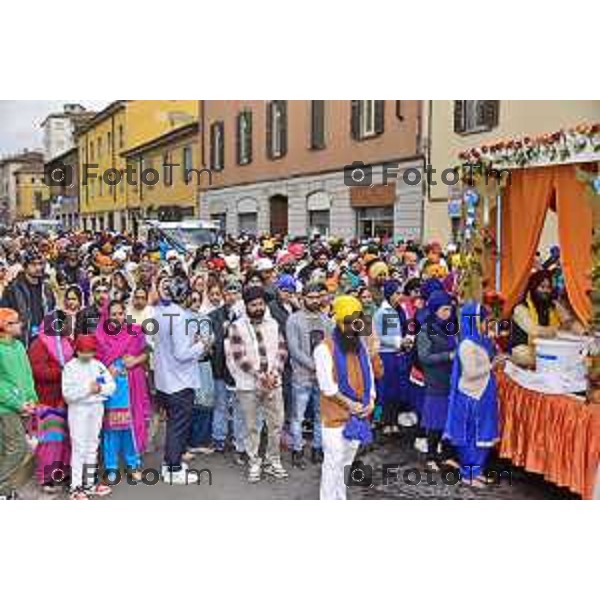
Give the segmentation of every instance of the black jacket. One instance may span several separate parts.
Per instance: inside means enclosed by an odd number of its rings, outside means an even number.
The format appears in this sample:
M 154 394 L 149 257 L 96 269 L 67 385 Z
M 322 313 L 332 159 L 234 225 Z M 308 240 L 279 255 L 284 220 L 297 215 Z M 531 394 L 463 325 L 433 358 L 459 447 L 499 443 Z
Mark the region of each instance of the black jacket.
M 271 315 L 277 322 L 279 326 L 279 330 L 285 338 L 286 332 L 286 327 L 287 321 L 290 315 L 298 309 L 293 308 L 292 313 L 289 313 L 284 306 L 280 301 L 279 298 L 277 298 L 268 303 L 268 305 Z
M 224 347 L 224 341 L 228 333 L 228 329 L 232 322 L 236 320 L 236 317 L 228 306 L 224 305 L 207 314 L 212 323 L 212 332 L 215 338 L 213 349 L 211 355 L 211 362 L 214 379 L 224 380 L 229 385 L 234 385 L 234 381 L 227 367 L 226 363 Z
M 56 303 L 55 297 L 48 283 L 44 282 L 33 286 L 26 278 L 24 273 L 20 273 L 4 292 L 1 303 L 3 307 L 10 308 L 18 312 L 23 324 L 23 331 L 22 340 L 26 348 L 35 336 L 36 330 L 41 324 L 45 316 L 54 310 Z
M 423 372 L 426 387 L 439 393 L 447 393 L 450 389 L 451 378 L 453 362 L 452 355 L 456 348 L 456 339 L 437 331 L 433 327 L 431 318 L 428 318 L 422 326 L 421 330 L 417 337 L 417 345 L 418 362 Z

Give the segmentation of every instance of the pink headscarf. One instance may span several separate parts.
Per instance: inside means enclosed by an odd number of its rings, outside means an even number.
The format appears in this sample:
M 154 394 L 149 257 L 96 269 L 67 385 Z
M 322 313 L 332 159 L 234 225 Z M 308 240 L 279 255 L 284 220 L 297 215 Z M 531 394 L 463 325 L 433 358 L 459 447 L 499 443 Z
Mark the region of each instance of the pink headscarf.
M 66 363 L 74 356 L 74 349 L 72 341 L 69 336 L 53 335 L 49 335 L 45 332 L 47 319 L 53 318 L 55 320 L 59 319 L 55 312 L 53 314 L 46 316 L 42 321 L 39 331 L 39 338 L 49 353 L 56 361 L 63 368 Z

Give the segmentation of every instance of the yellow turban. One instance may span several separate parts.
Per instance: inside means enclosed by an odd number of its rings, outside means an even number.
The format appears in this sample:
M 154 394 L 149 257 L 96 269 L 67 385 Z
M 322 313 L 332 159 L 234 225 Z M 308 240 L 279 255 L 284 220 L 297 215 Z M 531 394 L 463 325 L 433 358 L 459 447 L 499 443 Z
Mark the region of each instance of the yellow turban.
M 387 276 L 389 273 L 387 265 L 384 262 L 378 261 L 370 265 L 368 274 L 371 279 L 375 278 L 382 275 Z
M 342 295 L 335 298 L 332 305 L 334 318 L 338 325 L 342 325 L 347 317 L 360 314 L 363 310 L 362 304 L 356 297 L 348 295 Z

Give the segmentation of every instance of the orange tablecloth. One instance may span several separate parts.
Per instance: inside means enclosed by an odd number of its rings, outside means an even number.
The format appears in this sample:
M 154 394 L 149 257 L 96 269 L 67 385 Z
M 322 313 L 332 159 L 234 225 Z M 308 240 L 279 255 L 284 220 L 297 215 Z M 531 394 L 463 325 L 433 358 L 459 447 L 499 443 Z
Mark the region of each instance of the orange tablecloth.
M 597 469 L 600 461 L 600 405 L 590 405 L 567 395 L 548 395 L 523 388 L 503 373 L 498 373 L 498 393 L 501 431 L 500 456 L 531 472 L 541 474 L 548 480 L 565 487 L 587 499 L 592 499 Z

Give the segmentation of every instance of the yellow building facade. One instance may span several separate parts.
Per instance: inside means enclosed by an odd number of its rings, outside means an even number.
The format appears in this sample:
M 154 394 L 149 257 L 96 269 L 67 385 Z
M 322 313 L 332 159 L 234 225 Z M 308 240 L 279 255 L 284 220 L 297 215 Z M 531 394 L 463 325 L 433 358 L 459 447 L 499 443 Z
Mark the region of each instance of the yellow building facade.
M 198 216 L 197 188 L 201 177 L 208 177 L 207 172 L 202 172 L 198 142 L 198 121 L 180 127 L 131 149 L 125 152 L 124 156 L 131 168 L 135 168 L 138 175 L 139 184 L 130 188 L 130 201 L 138 207 L 143 217 L 175 220 Z
M 122 100 L 113 102 L 100 112 L 80 131 L 77 139 L 79 159 L 81 222 L 84 228 L 95 230 L 122 230 L 130 227 L 133 219 L 140 215 L 140 186 L 133 172 L 127 173 L 127 163 L 124 155 L 128 150 L 181 127 L 183 123 L 192 123 L 197 120 L 199 101 L 158 100 L 154 101 L 134 100 L 126 101 Z
M 449 241 L 451 233 L 447 210 L 448 188 L 441 180 L 441 172 L 458 164 L 460 151 L 502 140 L 527 135 L 534 136 L 576 126 L 580 124 L 600 122 L 600 101 L 524 101 L 520 100 L 474 101 L 424 100 L 423 120 L 426 160 L 435 171 L 431 177 L 437 180 L 437 185 L 428 187 L 425 210 L 425 239 L 437 239 L 443 242 Z M 547 246 L 555 241 L 555 226 L 550 215 L 540 246 Z
M 49 189 L 45 184 L 43 167 L 24 166 L 15 173 L 16 193 L 16 209 L 17 219 L 21 220 L 33 218 L 39 218 L 42 216 L 43 204 L 49 200 Z

